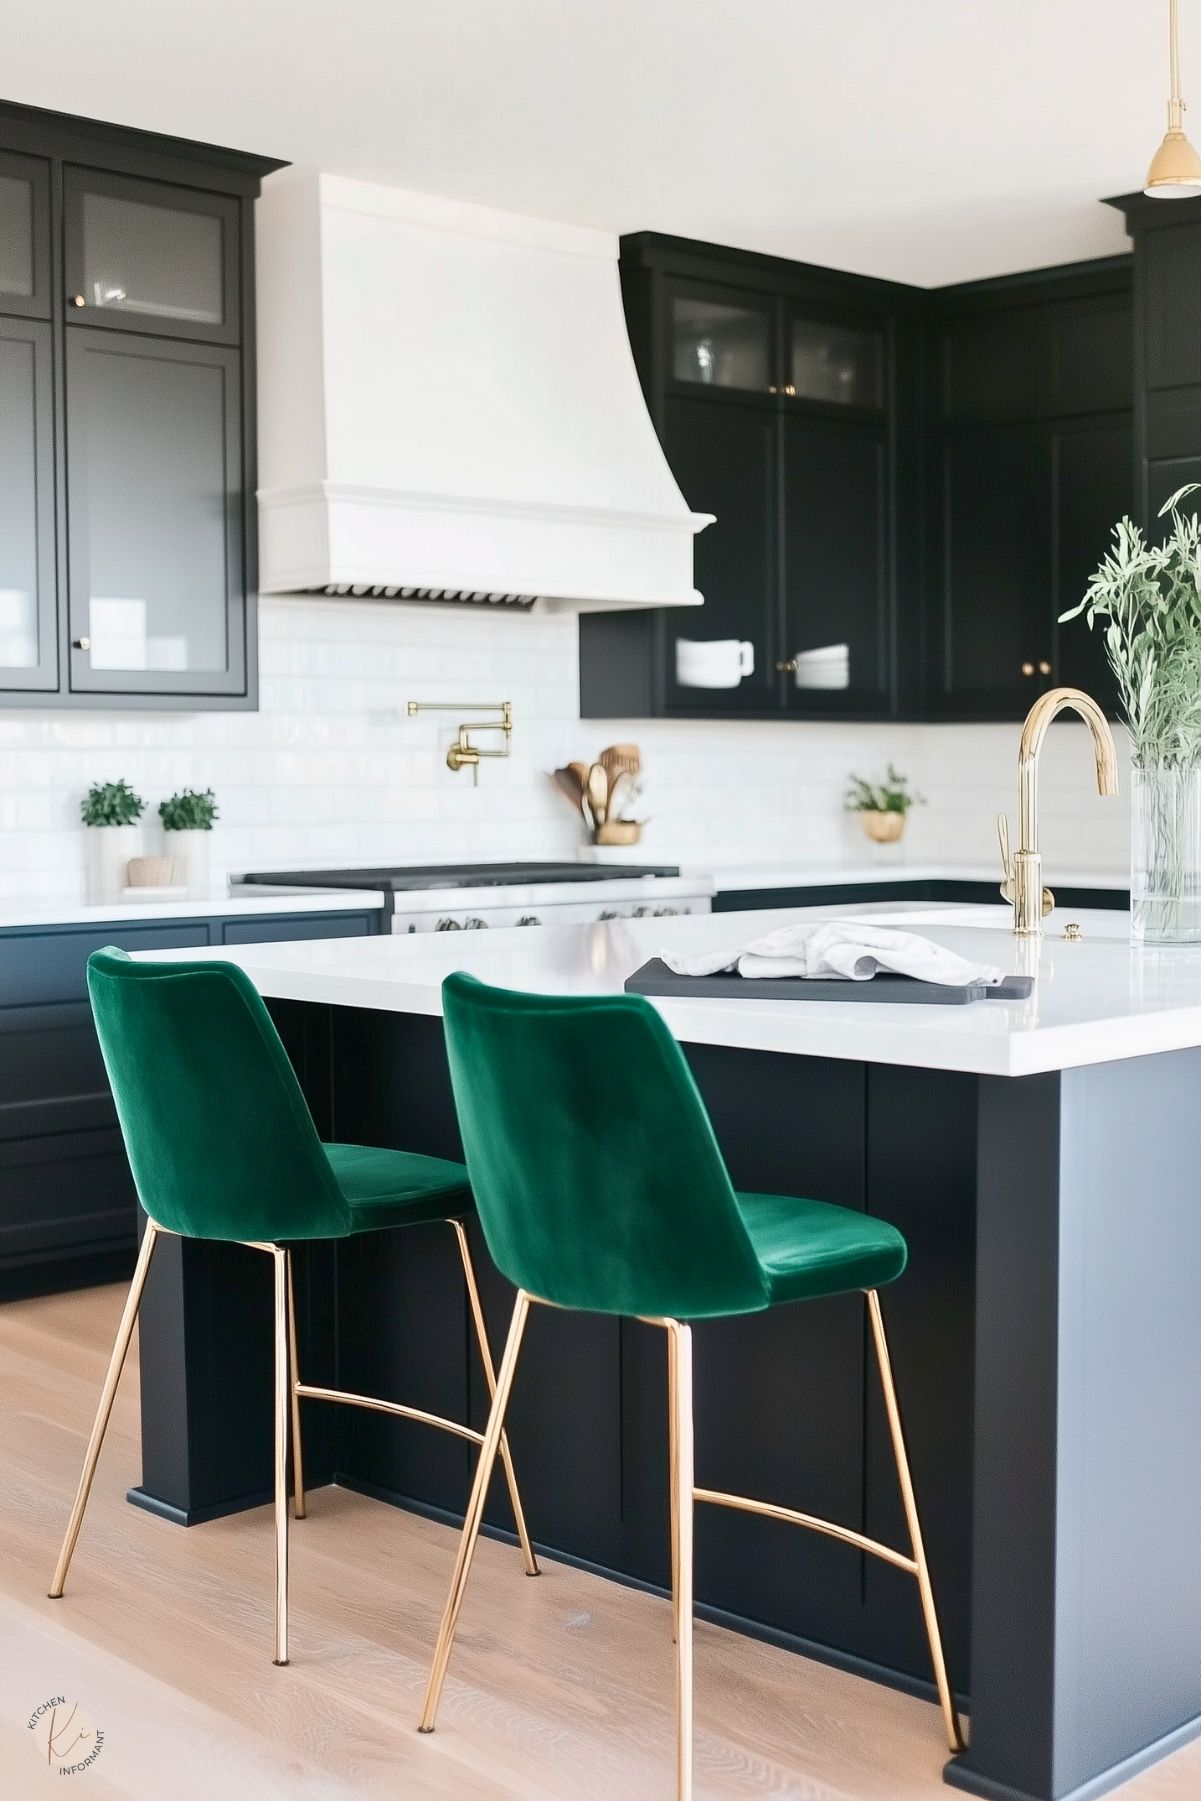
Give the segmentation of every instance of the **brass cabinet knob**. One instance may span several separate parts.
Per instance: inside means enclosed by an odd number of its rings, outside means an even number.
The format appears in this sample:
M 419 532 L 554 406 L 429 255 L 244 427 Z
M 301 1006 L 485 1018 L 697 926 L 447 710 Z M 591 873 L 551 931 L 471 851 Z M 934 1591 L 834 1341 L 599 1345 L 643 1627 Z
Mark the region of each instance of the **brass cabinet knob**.
M 782 392 L 789 397 L 795 397 L 797 391 L 795 385 L 789 384 L 783 388 Z
M 1041 660 L 1038 665 L 1038 673 L 1044 676 L 1049 676 L 1052 671 L 1052 666 L 1050 662 L 1045 660 Z
M 1021 674 L 1025 677 L 1032 677 L 1035 672 L 1035 667 L 1032 662 L 1026 661 L 1021 664 Z
M 791 659 L 775 661 L 775 668 L 777 672 L 790 674 L 795 673 L 797 666 L 796 658 Z
M 73 641 L 73 648 L 85 652 L 90 651 L 91 647 L 91 642 L 90 637 L 85 636 Z
M 77 308 L 83 308 L 86 304 L 86 298 L 81 292 L 70 296 L 70 304 Z
M 772 395 L 776 395 L 778 391 L 779 391 L 775 385 L 768 385 L 767 392 Z

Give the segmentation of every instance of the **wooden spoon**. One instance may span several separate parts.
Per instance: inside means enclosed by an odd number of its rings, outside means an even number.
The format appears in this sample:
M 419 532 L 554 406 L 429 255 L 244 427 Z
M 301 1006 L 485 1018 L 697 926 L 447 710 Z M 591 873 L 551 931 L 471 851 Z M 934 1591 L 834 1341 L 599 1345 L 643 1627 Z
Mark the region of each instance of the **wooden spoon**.
M 585 798 L 583 786 L 573 766 L 553 770 L 553 778 L 559 788 L 576 811 L 583 815 L 585 811 Z
M 609 781 L 606 771 L 600 763 L 594 763 L 588 771 L 586 792 L 589 808 L 592 814 L 594 825 L 602 825 L 606 819 L 609 794 Z

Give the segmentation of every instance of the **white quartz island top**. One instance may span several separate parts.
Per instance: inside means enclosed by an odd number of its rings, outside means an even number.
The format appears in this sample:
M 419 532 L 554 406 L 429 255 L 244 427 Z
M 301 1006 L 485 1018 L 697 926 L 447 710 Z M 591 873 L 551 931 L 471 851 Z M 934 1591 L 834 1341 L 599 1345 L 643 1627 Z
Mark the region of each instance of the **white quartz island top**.
M 600 924 L 242 946 L 172 953 L 167 956 L 224 958 L 242 966 L 265 997 L 424 1015 L 441 1013 L 440 982 L 458 968 L 498 985 L 556 994 L 620 993 L 628 974 L 664 950 L 737 946 L 790 920 L 859 917 L 915 930 L 973 959 L 1037 975 L 1033 995 L 1026 1001 L 987 1000 L 964 1006 L 697 998 L 655 1001 L 678 1040 L 754 1050 L 1009 1076 L 1018 1076 L 1201 1046 L 1201 950 L 1133 951 L 1128 942 L 1129 917 L 1119 912 L 1056 912 L 1047 922 L 1048 934 L 1036 949 L 1011 937 L 1008 908 L 934 903 L 877 903 L 863 906 L 619 921 Z M 1079 921 L 1083 936 L 1078 943 L 1063 940 L 1066 919 Z

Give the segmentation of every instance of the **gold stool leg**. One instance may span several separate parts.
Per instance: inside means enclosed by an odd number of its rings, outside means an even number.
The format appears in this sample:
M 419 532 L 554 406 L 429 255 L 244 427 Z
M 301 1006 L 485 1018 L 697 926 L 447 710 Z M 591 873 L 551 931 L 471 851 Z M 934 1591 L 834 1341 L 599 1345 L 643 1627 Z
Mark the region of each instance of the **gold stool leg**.
M 503 1424 L 518 1361 L 521 1342 L 530 1303 L 529 1295 L 519 1288 L 499 1372 L 496 1393 L 480 1453 L 458 1549 L 452 1581 L 440 1628 L 419 1726 L 420 1732 L 432 1732 L 474 1551 L 478 1537 L 489 1482 L 500 1445 Z
M 478 1345 L 491 1401 L 496 1397 L 496 1378 L 476 1279 L 465 1228 L 459 1220 L 450 1221 L 458 1242 Z M 507 1433 L 501 1433 L 500 1452 L 526 1574 L 536 1577 L 540 1572 L 528 1532 L 511 1456 Z
M 289 1414 L 289 1325 L 287 1251 L 273 1245 L 274 1275 L 274 1504 L 276 1559 L 275 1586 L 275 1665 L 284 1667 L 288 1662 L 288 1503 L 287 1458 Z
M 285 1251 L 287 1282 L 288 1338 L 289 1343 L 293 1485 L 295 1518 L 304 1519 L 307 1512 L 304 1480 L 300 1407 L 300 1398 L 296 1390 L 300 1379 L 297 1344 L 297 1331 L 292 1252 Z
M 668 1368 L 669 1506 L 671 1592 L 673 1643 L 676 1638 L 675 1611 L 679 1580 L 679 1518 L 678 1495 L 678 1427 L 677 1410 L 673 1398 L 676 1392 L 678 1359 L 675 1333 L 669 1328 L 667 1332 Z
M 61 1597 L 86 1508 L 99 1454 L 106 1432 L 116 1392 L 136 1320 L 158 1233 L 153 1222 L 147 1221 L 132 1280 L 120 1321 L 91 1434 L 77 1491 L 49 1593 L 50 1599 Z
M 676 1801 L 691 1801 L 693 1793 L 693 1592 L 694 1452 L 692 1357 L 691 1328 L 668 1320 L 670 1389 L 669 1398 L 670 1437 L 672 1445 L 672 1535 L 675 1564 L 673 1579 L 673 1606 L 676 1647 Z
M 937 1689 L 951 1753 L 961 1753 L 966 1746 L 949 1682 L 909 1465 L 877 1291 L 869 1290 L 866 1295 L 892 1442 L 909 1532 Z

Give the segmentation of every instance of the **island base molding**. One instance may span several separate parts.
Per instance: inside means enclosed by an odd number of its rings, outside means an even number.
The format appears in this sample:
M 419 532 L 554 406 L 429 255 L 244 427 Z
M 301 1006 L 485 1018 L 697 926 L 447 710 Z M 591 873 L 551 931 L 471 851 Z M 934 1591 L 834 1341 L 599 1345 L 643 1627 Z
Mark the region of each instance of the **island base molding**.
M 1088 1801 L 1194 1734 L 1201 1711 L 1195 1620 L 1201 1615 L 1201 1204 L 1201 1051 L 1185 1051 L 1018 1079 L 685 1045 L 737 1186 L 858 1206 L 897 1224 L 910 1243 L 909 1269 L 882 1297 L 953 1686 L 971 1697 L 970 1750 L 946 1768 L 949 1785 L 998 1801 Z M 907 1542 L 884 1415 L 869 1374 L 863 1301 L 854 1295 L 695 1328 L 698 1480 L 822 1514 L 898 1547 Z M 668 1584 L 666 1387 L 661 1333 L 632 1321 L 537 1310 L 509 1416 L 532 1536 L 550 1553 L 658 1590 Z M 138 1502 L 179 1520 L 212 1517 L 270 1489 L 271 1284 L 251 1252 L 166 1240 L 149 1276 L 141 1325 L 144 1467 Z M 306 1248 L 296 1270 L 305 1380 L 388 1395 L 482 1428 L 488 1410 L 453 1244 L 444 1232 L 417 1228 Z M 909 1577 L 850 1547 L 720 1508 L 697 1521 L 697 1594 L 708 1615 L 920 1691 L 929 1672 L 920 1608 Z M 438 1019 L 366 1009 L 271 1003 L 323 1136 L 455 1157 L 460 1149 Z M 471 1477 L 467 1444 L 374 1414 L 309 1406 L 304 1424 L 314 1483 L 335 1478 L 450 1520 L 461 1517 Z M 472 1230 L 487 1329 L 501 1343 L 512 1297 Z M 496 1530 L 513 1530 L 503 1483 L 495 1483 L 487 1519 Z
M 1056 1795 L 1055 1801 L 1099 1801 L 1159 1762 L 1201 1737 L 1201 1715 L 1066 1793 Z M 944 1781 L 950 1786 L 988 1801 L 1041 1801 L 1041 1797 L 978 1774 L 970 1768 L 970 1751 L 961 1756 L 953 1758 L 944 1766 Z

